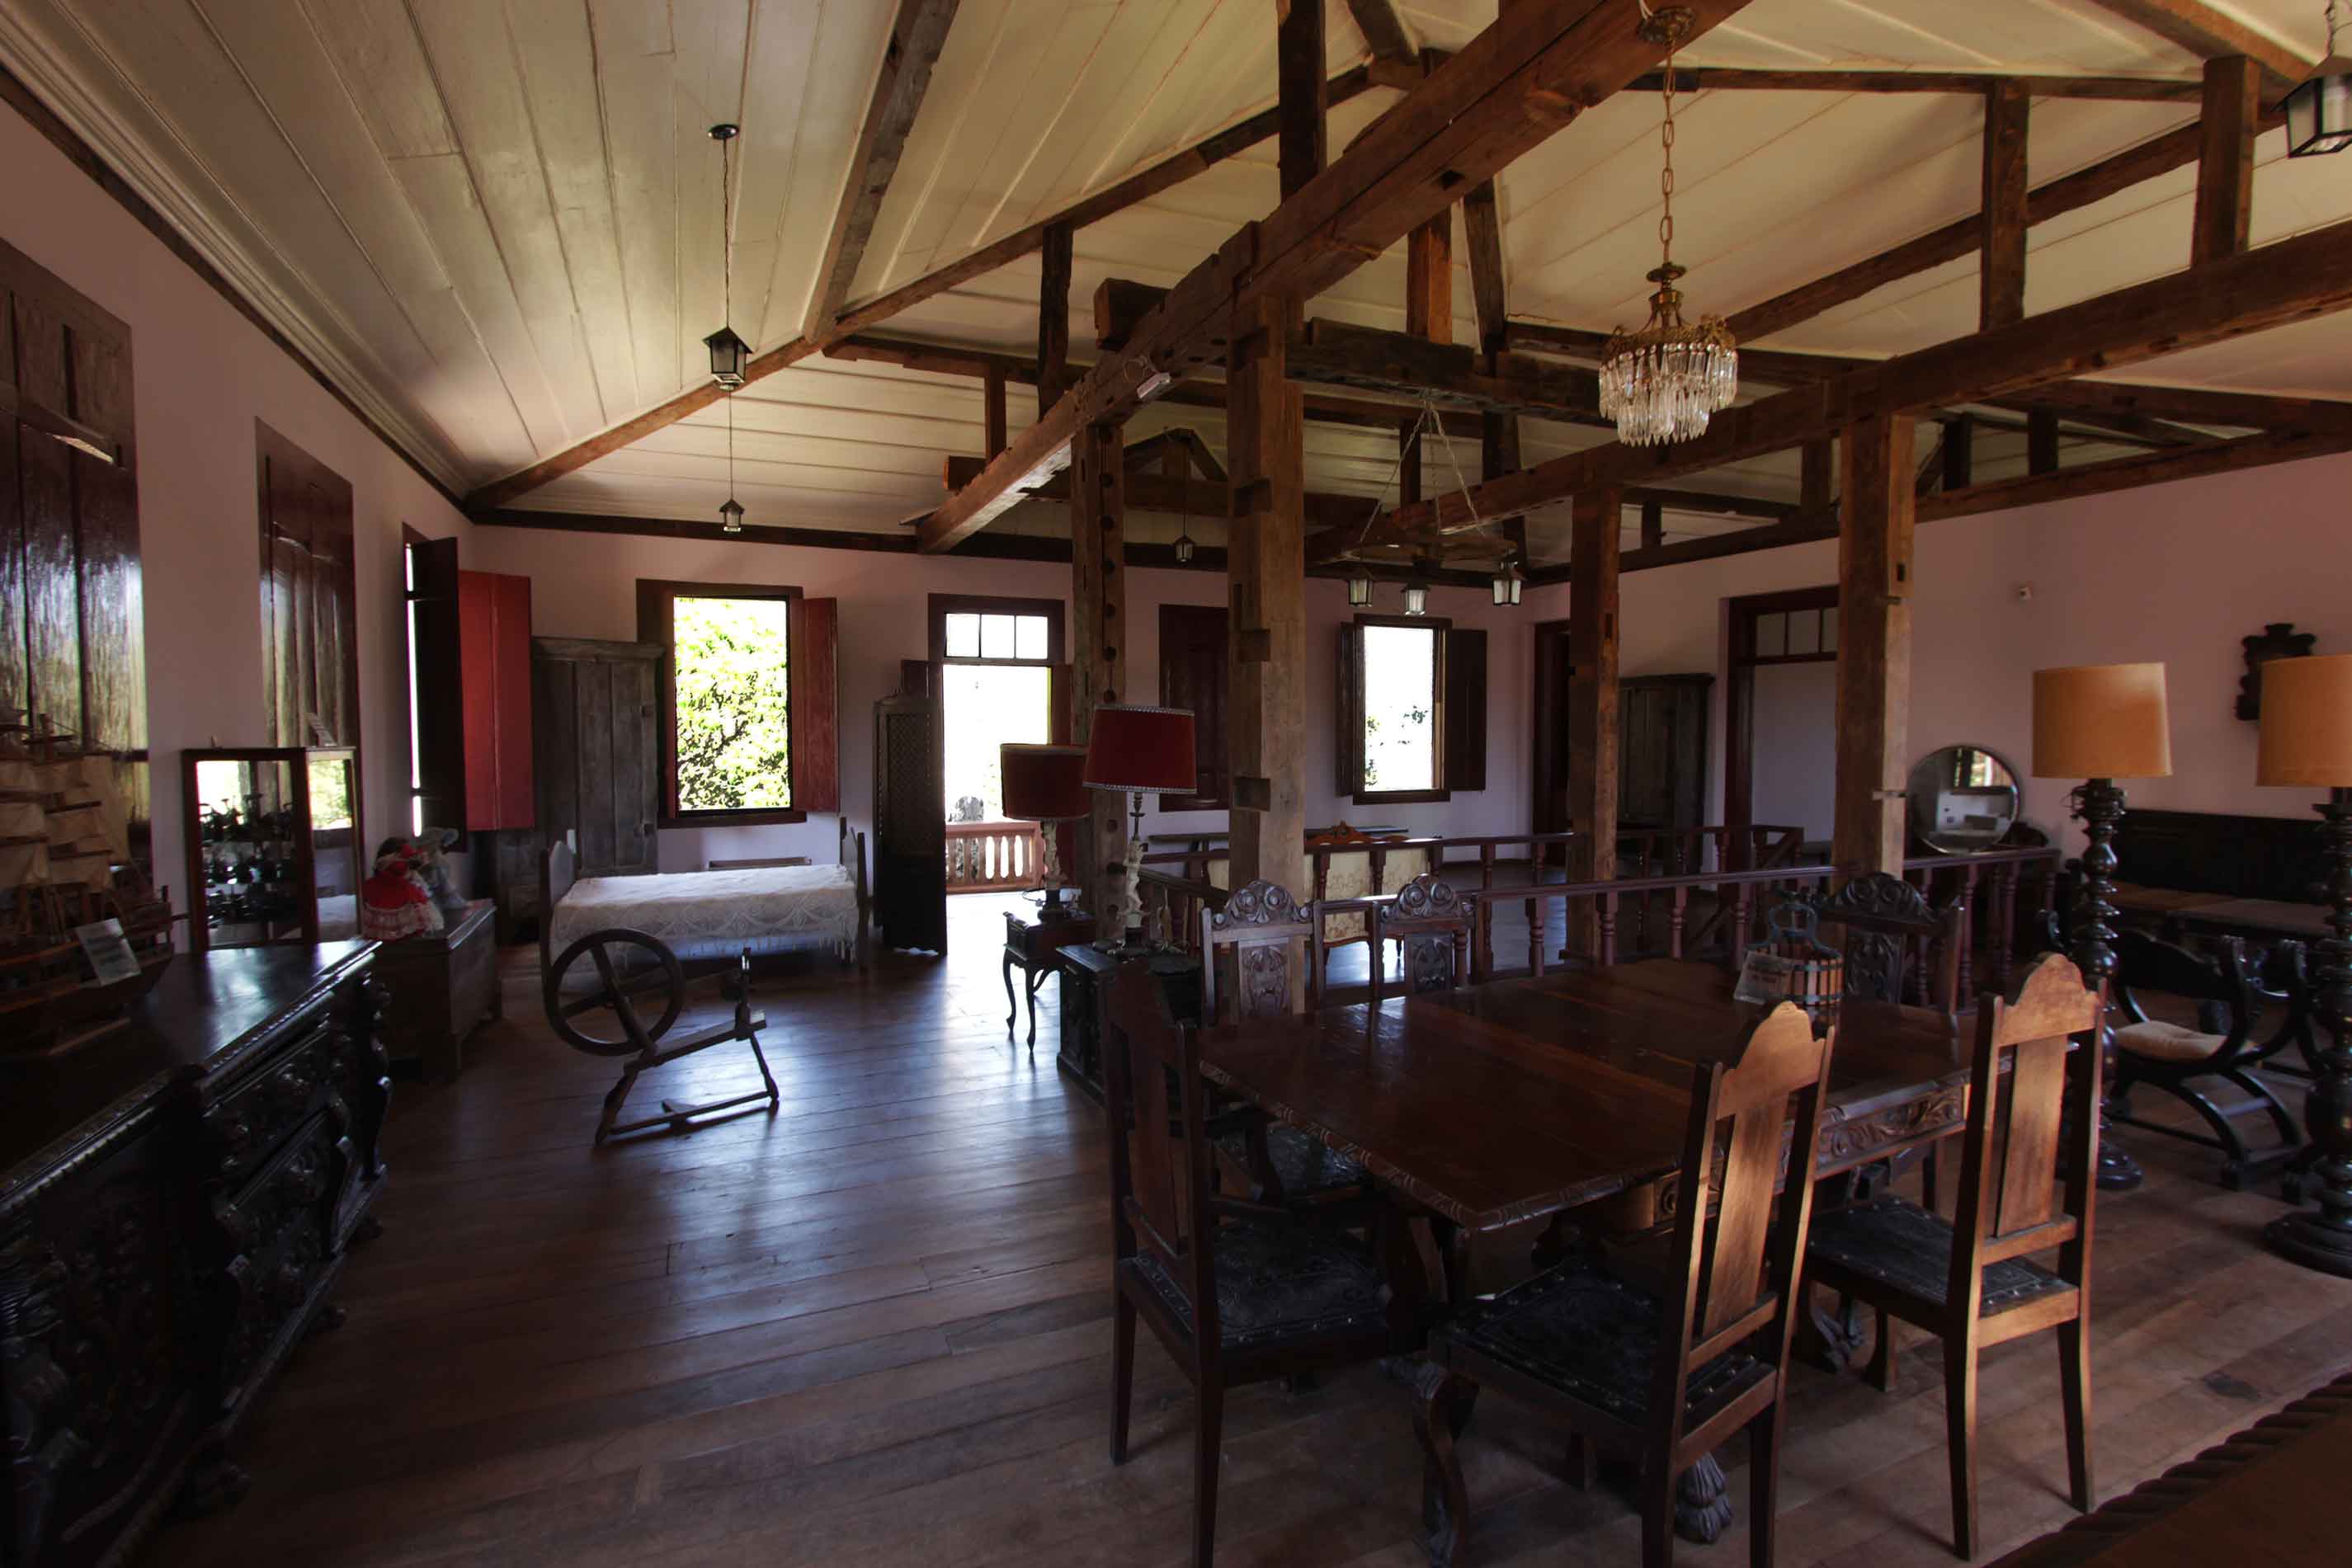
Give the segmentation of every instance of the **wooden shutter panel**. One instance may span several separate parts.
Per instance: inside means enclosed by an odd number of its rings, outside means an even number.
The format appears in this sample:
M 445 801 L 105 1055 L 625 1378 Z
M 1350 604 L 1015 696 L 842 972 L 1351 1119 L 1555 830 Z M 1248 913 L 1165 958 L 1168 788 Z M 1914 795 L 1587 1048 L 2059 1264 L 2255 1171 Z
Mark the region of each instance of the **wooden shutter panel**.
M 1071 744 L 1074 732 L 1074 713 L 1076 702 L 1076 686 L 1074 666 L 1066 662 L 1050 665 L 1048 692 L 1049 712 L 1049 741 L 1053 744 Z
M 1444 651 L 1444 720 L 1442 787 L 1451 791 L 1478 791 L 1486 789 L 1487 708 L 1487 633 L 1483 630 L 1455 628 L 1448 631 Z
M 1335 790 L 1344 798 L 1362 792 L 1364 767 L 1362 683 L 1363 653 L 1363 627 L 1353 622 L 1339 625 L 1336 684 Z
M 838 643 L 839 606 L 836 598 L 803 598 L 796 602 L 802 632 L 793 663 L 793 807 L 803 811 L 837 812 L 841 809 Z
M 410 625 L 418 711 L 415 716 L 417 755 L 415 759 L 425 822 L 432 826 L 473 830 L 467 809 L 467 708 L 474 700 L 464 681 L 463 578 L 458 563 L 458 541 L 453 538 L 419 542 L 409 547 L 415 583 Z
M 1192 794 L 1162 796 L 1161 810 L 1225 810 L 1232 805 L 1229 711 L 1231 655 L 1228 610 L 1222 606 L 1164 604 L 1160 609 L 1160 698 L 1161 705 L 1194 712 L 1197 785 Z

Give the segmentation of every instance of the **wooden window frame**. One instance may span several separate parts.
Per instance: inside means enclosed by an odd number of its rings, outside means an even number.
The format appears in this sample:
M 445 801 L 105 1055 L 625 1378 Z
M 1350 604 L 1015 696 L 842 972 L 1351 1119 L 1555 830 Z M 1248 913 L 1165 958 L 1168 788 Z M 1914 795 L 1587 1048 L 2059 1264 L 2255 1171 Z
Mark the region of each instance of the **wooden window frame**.
M 638 642 L 655 643 L 664 651 L 656 696 L 662 786 L 660 828 L 790 825 L 807 821 L 810 812 L 800 806 L 684 810 L 679 808 L 676 741 L 676 681 L 674 601 L 678 597 L 785 601 L 787 604 L 788 786 L 793 800 L 802 800 L 799 776 L 804 737 L 803 676 L 806 650 L 805 617 L 797 605 L 806 595 L 800 586 L 639 579 L 637 582 Z
M 1764 665 L 1835 663 L 1837 653 L 1763 656 L 1755 653 L 1757 620 L 1769 613 L 1841 608 L 1840 589 L 1833 583 L 1727 599 L 1725 711 L 1725 823 L 1735 828 L 1753 825 L 1754 715 L 1753 671 Z
M 1061 599 L 933 593 L 929 596 L 929 641 L 930 660 L 935 666 L 950 663 L 969 664 L 1040 667 L 1059 665 L 1066 662 L 1066 603 Z M 945 620 L 954 613 L 1041 616 L 1047 621 L 1047 656 L 1042 659 L 950 656 L 946 651 Z
M 1454 792 L 1447 784 L 1446 653 L 1454 624 L 1449 617 L 1397 615 L 1360 612 L 1352 619 L 1354 627 L 1387 626 L 1429 631 L 1433 635 L 1433 776 L 1438 782 L 1438 788 L 1400 790 L 1367 789 L 1360 787 L 1361 768 L 1360 764 L 1352 802 L 1358 806 L 1450 802 Z M 1360 661 L 1353 674 L 1355 691 L 1345 717 L 1360 726 L 1365 708 L 1364 669 Z M 1361 758 L 1360 737 L 1355 756 Z

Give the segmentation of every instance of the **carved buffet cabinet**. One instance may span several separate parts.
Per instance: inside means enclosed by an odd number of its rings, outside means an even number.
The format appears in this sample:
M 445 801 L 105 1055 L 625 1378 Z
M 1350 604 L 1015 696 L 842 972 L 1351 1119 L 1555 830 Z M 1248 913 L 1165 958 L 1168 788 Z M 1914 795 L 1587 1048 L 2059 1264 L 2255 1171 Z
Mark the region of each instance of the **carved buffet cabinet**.
M 9 1471 L 0 1490 L 0 1563 L 11 1568 L 120 1563 L 175 1497 L 194 1510 L 235 1500 L 245 1480 L 226 1452 L 265 1384 L 305 1334 L 337 1319 L 326 1303 L 351 1244 L 373 1229 L 366 1215 L 384 1175 L 376 1149 L 390 1091 L 375 1026 L 383 998 L 371 974 L 375 944 L 348 941 L 180 956 L 140 1006 L 132 1026 L 62 1058 L 10 1057 L 0 1041 L 0 1450 Z

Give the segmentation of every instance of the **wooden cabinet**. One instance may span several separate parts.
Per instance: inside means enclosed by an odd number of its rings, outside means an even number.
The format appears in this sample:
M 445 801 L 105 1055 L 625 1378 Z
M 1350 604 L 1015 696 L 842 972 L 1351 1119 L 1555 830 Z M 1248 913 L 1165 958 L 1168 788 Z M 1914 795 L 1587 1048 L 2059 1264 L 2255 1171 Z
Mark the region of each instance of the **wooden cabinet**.
M 592 876 L 648 873 L 656 869 L 661 754 L 656 716 L 662 651 L 657 644 L 541 637 L 533 639 L 533 699 L 539 834 L 577 833 L 578 875 Z
M 875 713 L 873 911 L 883 946 L 894 948 L 925 948 L 944 956 L 947 948 L 943 758 L 940 704 L 926 688 L 908 682 L 903 693 L 877 701 Z
M 1699 827 L 1705 822 L 1708 752 L 1710 674 L 1629 676 L 1620 682 L 1620 779 L 1619 825 L 1622 830 L 1677 830 Z
M 446 1082 L 462 1071 L 464 1042 L 479 1024 L 503 1016 L 498 968 L 494 903 L 485 900 L 471 903 L 467 913 L 438 933 L 419 934 L 383 946 L 376 967 L 391 997 L 382 1024 L 386 1051 L 394 1060 L 419 1060 L 428 1079 Z
M 384 1176 L 377 1149 L 390 1088 L 374 1028 L 381 999 L 370 974 L 374 945 L 344 942 L 182 956 L 137 1008 L 135 1026 L 65 1057 L 0 1059 L 0 1448 L 10 1472 L 0 1495 L 0 1561 L 14 1568 L 120 1563 L 184 1487 L 194 1509 L 234 1501 L 245 1480 L 226 1452 L 274 1371 L 306 1333 L 335 1318 L 326 1302 Z

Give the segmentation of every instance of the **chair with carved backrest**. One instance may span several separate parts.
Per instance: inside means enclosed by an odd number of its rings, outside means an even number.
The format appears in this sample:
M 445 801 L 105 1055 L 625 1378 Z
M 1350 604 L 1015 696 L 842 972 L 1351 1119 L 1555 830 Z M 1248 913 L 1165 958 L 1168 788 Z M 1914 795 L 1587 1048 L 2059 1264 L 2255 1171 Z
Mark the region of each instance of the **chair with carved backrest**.
M 1232 893 L 1223 908 L 1206 908 L 1202 914 L 1202 1017 L 1207 1021 L 1232 1023 L 1287 1017 L 1297 1011 L 1307 967 L 1316 951 L 1317 908 L 1300 906 L 1288 890 L 1260 878 Z M 1362 1168 L 1319 1141 L 1246 1106 L 1219 1113 L 1213 1143 L 1230 1166 L 1246 1176 L 1252 1197 L 1274 1205 L 1333 1203 L 1363 1197 L 1368 1178 Z
M 1280 1209 L 1217 1196 L 1212 1189 L 1205 1100 L 1195 1031 L 1171 1021 L 1163 991 L 1143 963 L 1123 964 L 1110 989 L 1111 1030 L 1104 1059 L 1108 1125 L 1130 1130 L 1111 1141 L 1115 1323 L 1110 1460 L 1126 1462 L 1137 1320 L 1148 1325 L 1193 1385 L 1198 1409 L 1194 1450 L 1193 1562 L 1212 1563 L 1223 1393 L 1230 1387 L 1408 1353 L 1416 1346 L 1422 1302 L 1412 1290 L 1418 1270 L 1402 1254 L 1386 1268 L 1346 1231 L 1302 1223 Z M 1379 1228 L 1383 1245 L 1401 1249 L 1397 1228 Z
M 1979 1009 L 1956 1218 L 1952 1221 L 1891 1194 L 1816 1217 L 1807 1252 L 1807 1279 L 1863 1300 L 1879 1312 L 1879 1347 L 1869 1374 L 1882 1390 L 1893 1380 L 1888 1316 L 1928 1329 L 1943 1341 L 1956 1551 L 1972 1557 L 1979 1538 L 1976 1486 L 1977 1364 L 1982 1349 L 2034 1333 L 2055 1329 L 2061 1351 L 2062 1393 L 2072 1500 L 2084 1512 L 2095 1503 L 2086 1423 L 2089 1400 L 2087 1291 L 2097 1155 L 2099 1062 L 2087 1049 L 2078 1072 L 2067 1072 L 2070 1040 L 2099 1025 L 2099 1001 L 2069 959 L 2054 953 L 2038 960 L 2020 980 L 2011 999 L 1985 996 Z M 2027 1256 L 2055 1248 L 2055 1264 L 2045 1268 Z
M 1673 1498 L 1679 1476 L 1742 1427 L 1751 1439 L 1751 1563 L 1769 1568 L 1772 1556 L 1782 1395 L 1813 1184 L 1793 1179 L 1775 1197 L 1782 1164 L 1809 1171 L 1816 1155 L 1822 1092 L 1832 1045 L 1797 1006 L 1784 1002 L 1752 1025 L 1732 1054 L 1694 1067 L 1675 1219 L 1663 1261 L 1641 1281 L 1624 1263 L 1582 1256 L 1468 1308 L 1431 1337 L 1415 1422 L 1426 1451 L 1423 1512 L 1433 1563 L 1452 1563 L 1466 1531 L 1466 1499 L 1456 1445 L 1480 1387 L 1490 1385 L 1561 1413 L 1580 1443 L 1614 1451 L 1637 1460 L 1645 1566 L 1662 1568 L 1673 1559 Z
M 1474 904 L 1434 873 L 1424 873 L 1409 881 L 1392 898 L 1374 906 L 1371 915 L 1370 1001 L 1377 1008 L 1383 997 L 1388 943 L 1397 944 L 1401 978 L 1409 996 L 1455 988 L 1467 981 Z
M 2129 1020 L 2116 1029 L 2116 1073 L 2110 1102 L 2112 1119 L 2218 1149 L 2227 1156 L 2220 1179 L 2234 1191 L 2281 1166 L 2299 1151 L 2303 1133 L 2287 1107 L 2251 1071 L 2293 1039 L 2293 1018 L 2265 1043 L 2252 1038 L 2265 1002 L 2287 1008 L 2287 996 L 2263 987 L 2239 937 L 2210 938 L 2201 953 L 2132 930 L 2119 938 L 2116 1000 Z M 2186 1103 L 2211 1128 L 2211 1137 L 2131 1114 L 2128 1092 L 2144 1083 Z M 2148 1016 L 2142 993 L 2160 993 L 2200 1007 L 2196 1027 Z M 2258 1152 L 2235 1129 L 2236 1119 L 2266 1113 L 2280 1141 L 2274 1149 Z M 2222 1106 L 2195 1086 L 2200 1079 L 2220 1079 L 2246 1094 L 2245 1099 Z
M 1844 997 L 1889 1003 L 1923 1003 L 1950 1014 L 1958 1009 L 1960 907 L 1936 911 L 1917 886 L 1880 871 L 1850 880 L 1833 893 L 1803 900 L 1822 924 L 1840 929 Z

